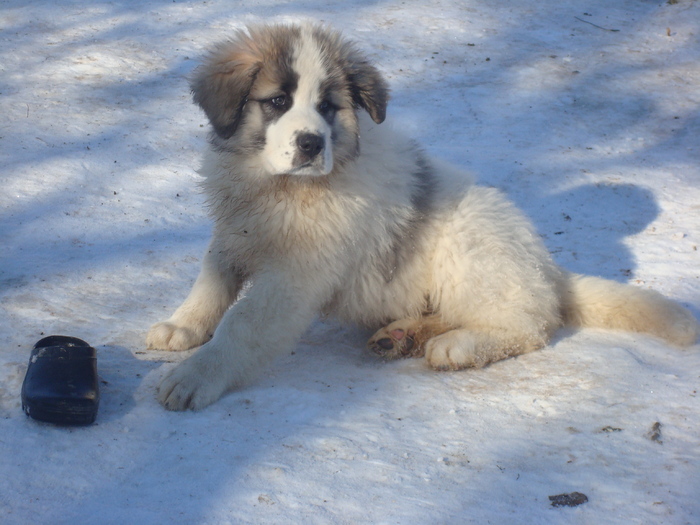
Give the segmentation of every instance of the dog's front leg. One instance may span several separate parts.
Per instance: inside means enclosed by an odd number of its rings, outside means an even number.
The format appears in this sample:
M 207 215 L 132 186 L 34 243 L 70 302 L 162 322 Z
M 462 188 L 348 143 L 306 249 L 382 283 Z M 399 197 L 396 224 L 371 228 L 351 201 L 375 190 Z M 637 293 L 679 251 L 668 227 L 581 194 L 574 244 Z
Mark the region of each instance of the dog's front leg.
M 215 237 L 211 242 L 205 255 L 199 275 L 187 298 L 168 320 L 154 324 L 147 334 L 146 341 L 148 349 L 171 350 L 186 350 L 200 345 L 209 340 L 224 313 L 235 299 L 243 285 L 244 279 L 242 274 L 230 265 L 227 258 L 222 255 Z
M 303 282 L 276 272 L 266 272 L 257 276 L 253 284 L 244 297 L 225 313 L 211 340 L 203 345 L 197 352 L 174 368 L 160 383 L 158 399 L 169 410 L 201 409 L 214 402 L 231 389 L 241 385 L 274 357 L 291 348 L 314 318 L 319 305 L 318 283 Z

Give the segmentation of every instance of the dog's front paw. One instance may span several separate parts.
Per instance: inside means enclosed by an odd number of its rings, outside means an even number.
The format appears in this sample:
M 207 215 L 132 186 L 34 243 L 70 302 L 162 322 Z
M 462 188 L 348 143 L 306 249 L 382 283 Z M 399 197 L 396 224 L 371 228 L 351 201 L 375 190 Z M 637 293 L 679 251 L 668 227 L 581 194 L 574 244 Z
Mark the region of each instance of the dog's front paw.
M 211 337 L 203 330 L 178 324 L 170 321 L 158 322 L 150 328 L 146 338 L 147 348 L 153 350 L 163 350 L 178 351 L 187 350 L 203 344 Z
M 227 390 L 228 386 L 226 382 L 226 371 L 219 366 L 212 366 L 211 359 L 208 359 L 206 354 L 202 355 L 201 352 L 192 356 L 178 365 L 163 378 L 158 389 L 158 400 L 166 409 L 176 411 L 189 410 L 199 410 L 217 401 Z

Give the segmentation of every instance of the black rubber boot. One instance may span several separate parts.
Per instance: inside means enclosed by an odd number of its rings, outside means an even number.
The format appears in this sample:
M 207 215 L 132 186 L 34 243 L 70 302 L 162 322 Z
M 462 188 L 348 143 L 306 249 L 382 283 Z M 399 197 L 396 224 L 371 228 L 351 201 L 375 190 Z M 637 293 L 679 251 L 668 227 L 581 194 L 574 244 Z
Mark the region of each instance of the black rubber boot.
M 78 338 L 63 336 L 49 336 L 36 343 L 31 353 L 28 367 L 22 388 L 22 407 L 27 415 L 37 420 L 62 425 L 86 425 L 95 422 L 99 401 L 99 391 L 95 349 Z

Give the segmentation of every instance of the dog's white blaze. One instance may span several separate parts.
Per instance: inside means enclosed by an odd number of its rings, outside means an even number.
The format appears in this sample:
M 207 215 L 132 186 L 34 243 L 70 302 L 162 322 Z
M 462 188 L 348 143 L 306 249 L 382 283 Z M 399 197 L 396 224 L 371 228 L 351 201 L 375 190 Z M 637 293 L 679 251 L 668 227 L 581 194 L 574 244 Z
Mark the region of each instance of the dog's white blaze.
M 332 132 L 331 127 L 317 110 L 320 99 L 320 91 L 321 83 L 326 75 L 318 47 L 314 42 L 308 29 L 303 29 L 299 43 L 294 51 L 292 67 L 298 74 L 299 81 L 296 90 L 293 94 L 293 107 L 275 122 L 269 126 L 266 132 L 266 143 L 263 154 L 267 170 L 273 174 L 292 173 L 298 175 L 326 175 L 333 169 L 333 159 L 331 139 Z M 315 134 L 324 138 L 324 150 L 310 164 L 296 167 L 294 163 L 297 152 L 297 137 L 303 133 Z

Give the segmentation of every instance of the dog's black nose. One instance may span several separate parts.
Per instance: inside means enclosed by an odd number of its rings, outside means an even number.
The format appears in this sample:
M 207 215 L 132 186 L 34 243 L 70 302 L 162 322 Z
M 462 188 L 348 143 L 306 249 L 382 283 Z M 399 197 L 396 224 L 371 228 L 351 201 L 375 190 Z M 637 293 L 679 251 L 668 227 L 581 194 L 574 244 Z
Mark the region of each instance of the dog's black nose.
M 300 151 L 301 152 L 310 159 L 315 157 L 324 149 L 324 139 L 322 136 L 310 133 L 302 133 L 297 138 L 297 145 Z

